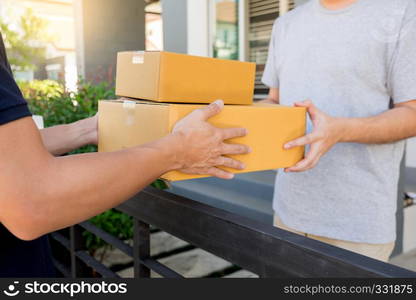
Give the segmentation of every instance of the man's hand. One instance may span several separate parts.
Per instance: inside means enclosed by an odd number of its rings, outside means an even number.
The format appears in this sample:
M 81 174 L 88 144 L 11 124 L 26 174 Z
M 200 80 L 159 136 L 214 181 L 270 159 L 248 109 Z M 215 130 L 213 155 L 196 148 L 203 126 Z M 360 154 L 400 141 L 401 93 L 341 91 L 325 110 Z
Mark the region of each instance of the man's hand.
M 302 172 L 311 169 L 317 165 L 321 157 L 333 147 L 337 143 L 341 141 L 343 129 L 340 119 L 332 117 L 321 111 L 309 100 L 295 103 L 296 107 L 306 107 L 309 115 L 313 124 L 313 131 L 307 135 L 285 144 L 284 148 L 289 149 L 306 145 L 310 145 L 310 149 L 305 158 L 293 167 L 285 169 L 285 172 Z
M 180 170 L 185 173 L 210 175 L 225 179 L 232 179 L 234 175 L 221 169 L 217 168 L 222 166 L 240 170 L 245 168 L 244 164 L 225 155 L 245 154 L 251 152 L 250 148 L 244 145 L 232 144 L 225 143 L 224 141 L 230 139 L 247 135 L 247 130 L 242 128 L 232 128 L 222 129 L 214 127 L 207 122 L 208 119 L 220 113 L 224 105 L 220 100 L 204 108 L 196 110 L 180 121 L 176 124 L 173 130 L 173 134 L 181 137 L 182 144 L 179 162 L 180 160 Z

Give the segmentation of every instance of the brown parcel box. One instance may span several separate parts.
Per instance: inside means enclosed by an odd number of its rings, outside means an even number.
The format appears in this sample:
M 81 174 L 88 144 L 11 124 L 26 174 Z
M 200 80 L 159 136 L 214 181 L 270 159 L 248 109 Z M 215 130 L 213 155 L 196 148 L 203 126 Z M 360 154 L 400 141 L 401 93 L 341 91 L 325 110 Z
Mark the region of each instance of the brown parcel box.
M 195 103 L 210 103 L 221 98 L 225 104 L 236 104 L 247 105 L 252 104 L 255 79 L 255 64 L 251 63 L 194 56 L 165 52 L 145 52 L 119 52 L 117 60 L 116 95 L 125 97 L 150 100 L 160 102 Z
M 247 167 L 243 172 L 250 172 L 288 167 L 292 166 L 302 159 L 304 155 L 304 148 L 300 147 L 290 150 L 283 150 L 284 143 L 304 135 L 306 124 L 306 109 L 267 104 L 255 104 L 251 106 L 225 106 L 221 113 L 209 120 L 214 125 L 222 128 L 237 127 L 243 127 L 248 129 L 249 133 L 246 137 L 230 140 L 230 142 L 240 143 L 249 145 L 253 151 L 247 155 L 238 155 L 232 156 L 244 162 Z M 165 136 L 170 133 L 175 123 L 180 119 L 201 105 L 175 104 L 169 104 L 150 102 L 113 100 L 115 101 L 99 101 L 99 152 L 106 152 L 114 151 L 150 142 Z M 190 175 L 175 171 L 163 175 L 162 178 L 173 181 L 204 177 L 206 176 Z

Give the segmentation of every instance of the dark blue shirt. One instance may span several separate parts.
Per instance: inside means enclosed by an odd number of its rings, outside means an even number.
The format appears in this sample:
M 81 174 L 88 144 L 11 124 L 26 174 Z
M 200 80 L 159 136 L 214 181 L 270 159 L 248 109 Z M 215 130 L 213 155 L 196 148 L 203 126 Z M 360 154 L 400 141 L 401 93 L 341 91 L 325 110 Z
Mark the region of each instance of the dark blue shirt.
M 55 275 L 48 240 L 46 236 L 33 241 L 23 241 L 17 238 L 13 235 L 0 223 L 0 277 L 52 277 Z M 31 115 L 26 103 L 13 77 L 11 69 L 8 61 L 2 37 L 0 33 L 0 126 L 5 124 Z M 7 141 L 0 141 L 2 143 L 7 143 Z

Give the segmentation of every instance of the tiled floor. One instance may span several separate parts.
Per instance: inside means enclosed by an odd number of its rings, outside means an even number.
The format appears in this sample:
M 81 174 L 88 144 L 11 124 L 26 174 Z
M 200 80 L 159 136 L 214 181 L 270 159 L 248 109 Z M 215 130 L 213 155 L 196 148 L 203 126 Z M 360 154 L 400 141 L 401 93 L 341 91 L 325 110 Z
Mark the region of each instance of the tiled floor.
M 395 257 L 389 262 L 391 263 L 398 266 L 414 271 L 416 271 L 416 250 L 414 250 L 412 251 Z

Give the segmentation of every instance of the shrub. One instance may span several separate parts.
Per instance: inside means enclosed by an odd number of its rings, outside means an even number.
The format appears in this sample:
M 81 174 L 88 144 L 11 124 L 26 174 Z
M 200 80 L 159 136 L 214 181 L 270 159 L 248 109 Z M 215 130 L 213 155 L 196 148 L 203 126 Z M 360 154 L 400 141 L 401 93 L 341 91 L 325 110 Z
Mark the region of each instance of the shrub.
M 64 93 L 64 89 L 63 85 L 55 81 L 51 80 L 34 80 L 32 81 L 19 81 L 18 84 L 23 94 L 24 98 L 33 103 L 33 101 L 39 101 L 53 99 L 61 97 Z

